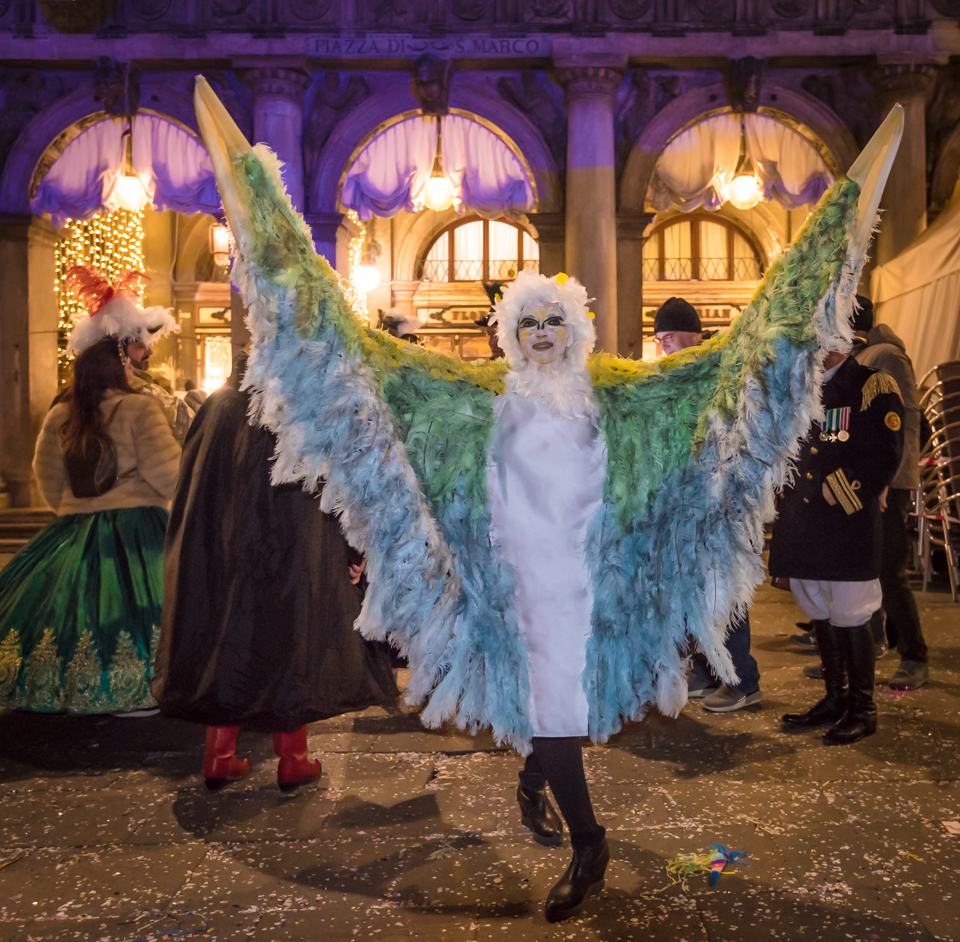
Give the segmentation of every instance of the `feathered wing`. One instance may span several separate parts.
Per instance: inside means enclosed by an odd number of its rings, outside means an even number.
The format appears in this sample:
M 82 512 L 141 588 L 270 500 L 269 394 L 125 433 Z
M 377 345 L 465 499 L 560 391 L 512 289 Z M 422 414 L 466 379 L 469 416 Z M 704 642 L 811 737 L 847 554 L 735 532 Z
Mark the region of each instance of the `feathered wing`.
M 649 701 L 668 713 L 677 713 L 686 701 L 684 659 L 689 638 L 698 644 L 723 680 L 735 682 L 735 672 L 722 640 L 732 619 L 743 611 L 761 579 L 764 523 L 773 517 L 773 492 L 789 481 L 792 460 L 812 420 L 821 415 L 820 382 L 824 349 L 849 349 L 853 298 L 879 199 L 902 129 L 902 109 L 896 107 L 849 174 L 827 193 L 790 250 L 770 267 L 750 305 L 727 333 L 652 366 L 602 358 L 594 360 L 595 391 L 609 454 L 603 517 L 594 523 L 588 550 L 596 587 L 593 632 L 588 648 L 585 683 L 591 708 L 590 733 L 601 740 L 619 729 L 622 717 L 638 718 Z
M 493 425 L 493 397 L 503 386 L 503 366 L 474 366 L 406 344 L 361 325 L 345 302 L 336 273 L 315 251 L 310 234 L 283 188 L 279 162 L 267 148 L 248 144 L 205 81 L 198 76 L 195 95 L 198 116 L 238 248 L 232 277 L 248 306 L 253 345 L 244 384 L 253 391 L 251 417 L 278 435 L 273 482 L 298 481 L 311 490 L 323 483 L 322 507 L 338 512 L 348 540 L 367 555 L 369 586 L 358 627 L 369 638 L 391 637 L 409 657 L 413 674 L 406 693 L 413 702 L 431 696 L 422 718 L 430 726 L 451 718 L 464 727 L 490 723 L 500 739 L 522 746 L 529 740 L 525 657 L 512 606 L 512 576 L 492 546 L 486 491 L 486 451 Z

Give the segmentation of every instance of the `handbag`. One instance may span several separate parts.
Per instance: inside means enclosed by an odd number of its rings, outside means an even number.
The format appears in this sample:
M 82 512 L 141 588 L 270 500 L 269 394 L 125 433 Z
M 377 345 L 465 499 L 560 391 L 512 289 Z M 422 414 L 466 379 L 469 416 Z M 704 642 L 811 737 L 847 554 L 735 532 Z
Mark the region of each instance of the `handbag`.
M 115 445 L 108 432 L 110 426 L 120 406 L 118 401 L 106 423 L 92 435 L 88 436 L 80 447 L 73 447 L 64 451 L 63 457 L 71 490 L 75 498 L 92 498 L 102 496 L 115 486 L 118 476 L 118 459 Z

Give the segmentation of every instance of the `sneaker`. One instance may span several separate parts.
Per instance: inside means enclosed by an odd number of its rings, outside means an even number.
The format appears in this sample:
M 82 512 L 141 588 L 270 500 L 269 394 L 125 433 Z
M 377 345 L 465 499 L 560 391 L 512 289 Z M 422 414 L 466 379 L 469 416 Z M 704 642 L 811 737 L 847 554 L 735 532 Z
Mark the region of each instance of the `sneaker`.
M 805 652 L 814 653 L 817 651 L 817 647 L 815 638 L 812 632 L 790 636 L 790 641 Z
M 891 688 L 897 690 L 910 690 L 919 688 L 929 681 L 929 672 L 927 663 L 923 662 L 907 660 L 903 659 L 892 678 L 886 684 Z
M 735 687 L 723 685 L 714 693 L 704 698 L 703 705 L 704 710 L 718 713 L 733 712 L 760 703 L 762 698 L 761 692 L 759 688 L 751 693 L 746 693 Z
M 722 688 L 715 682 L 690 677 L 688 680 L 688 700 L 699 699 L 705 698 L 715 693 Z
M 816 663 L 818 664 L 808 666 L 802 669 L 805 676 L 811 679 L 819 680 L 823 680 L 822 663 Z

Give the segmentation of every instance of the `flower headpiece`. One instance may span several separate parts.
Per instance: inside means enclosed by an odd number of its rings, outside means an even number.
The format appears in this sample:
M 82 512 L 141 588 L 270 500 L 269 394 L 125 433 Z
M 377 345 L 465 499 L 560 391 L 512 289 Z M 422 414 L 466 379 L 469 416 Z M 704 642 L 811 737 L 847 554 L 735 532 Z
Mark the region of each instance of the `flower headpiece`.
M 83 266 L 75 266 L 65 273 L 66 286 L 77 295 L 87 309 L 88 317 L 76 322 L 68 342 L 67 352 L 75 356 L 105 336 L 113 336 L 122 342 L 136 341 L 148 343 L 153 336 L 163 336 L 180 328 L 169 310 L 158 306 L 143 309 L 138 305 L 143 284 L 150 279 L 140 271 L 126 271 L 111 282 L 96 269 Z

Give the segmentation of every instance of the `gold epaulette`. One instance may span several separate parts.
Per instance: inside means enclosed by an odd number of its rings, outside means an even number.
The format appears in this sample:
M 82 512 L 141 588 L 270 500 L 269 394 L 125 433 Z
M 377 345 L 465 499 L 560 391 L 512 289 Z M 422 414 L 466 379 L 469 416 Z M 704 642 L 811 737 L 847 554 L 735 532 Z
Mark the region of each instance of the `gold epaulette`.
M 888 373 L 879 371 L 872 374 L 862 388 L 862 402 L 861 411 L 866 411 L 876 396 L 889 393 L 896 394 L 902 400 L 902 395 L 894 378 Z

